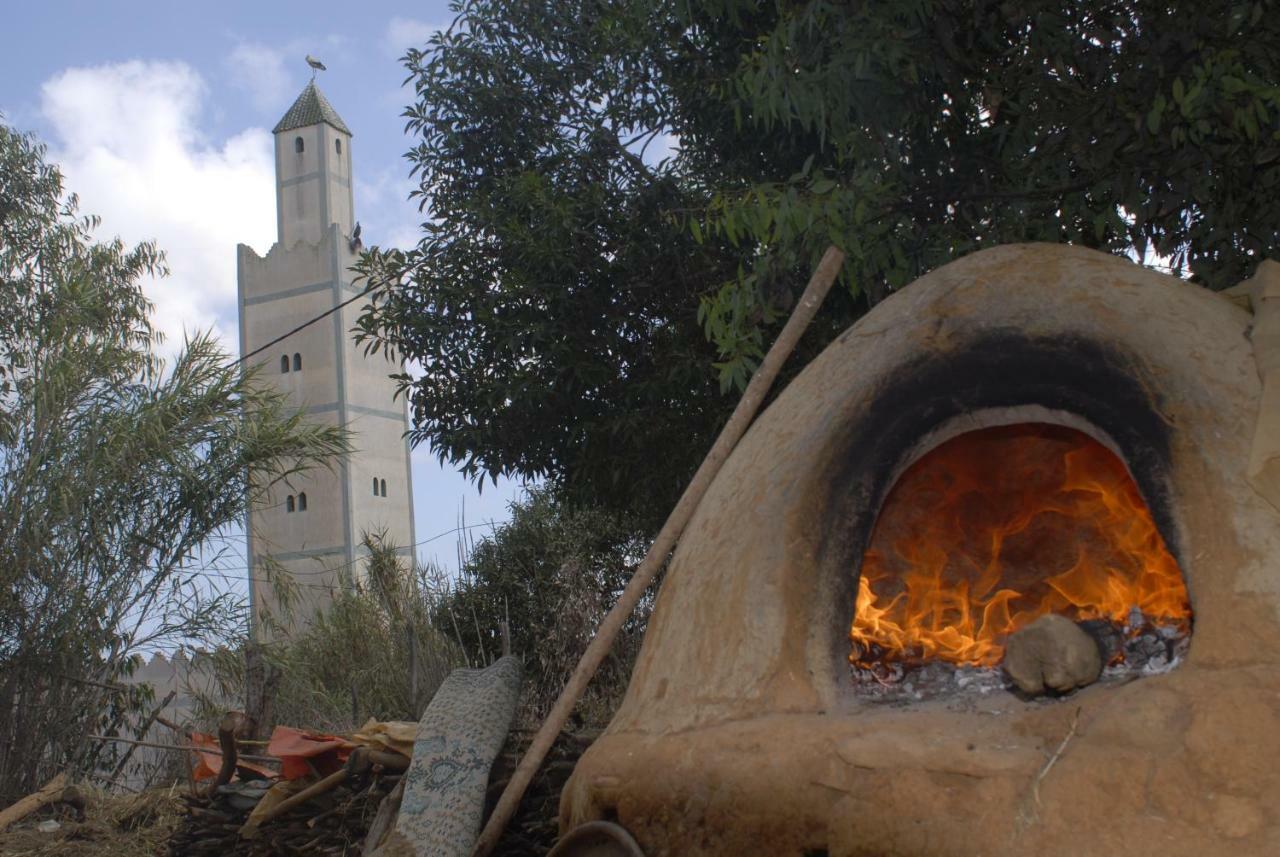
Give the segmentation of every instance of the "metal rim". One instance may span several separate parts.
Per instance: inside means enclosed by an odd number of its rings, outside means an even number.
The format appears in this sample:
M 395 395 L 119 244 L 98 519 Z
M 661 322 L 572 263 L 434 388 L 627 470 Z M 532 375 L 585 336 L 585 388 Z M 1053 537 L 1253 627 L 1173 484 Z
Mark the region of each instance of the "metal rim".
M 559 841 L 549 853 L 547 857 L 645 857 L 635 839 L 622 827 L 616 823 L 605 821 L 592 821 L 575 828 Z

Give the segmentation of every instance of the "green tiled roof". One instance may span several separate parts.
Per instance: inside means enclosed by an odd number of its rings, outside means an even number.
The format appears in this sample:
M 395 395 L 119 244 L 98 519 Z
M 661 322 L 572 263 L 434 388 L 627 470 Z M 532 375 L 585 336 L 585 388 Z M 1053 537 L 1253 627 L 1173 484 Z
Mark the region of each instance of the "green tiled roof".
M 350 136 L 351 132 L 316 85 L 313 79 L 307 85 L 297 99 L 273 129 L 274 134 L 322 123 L 326 123 Z

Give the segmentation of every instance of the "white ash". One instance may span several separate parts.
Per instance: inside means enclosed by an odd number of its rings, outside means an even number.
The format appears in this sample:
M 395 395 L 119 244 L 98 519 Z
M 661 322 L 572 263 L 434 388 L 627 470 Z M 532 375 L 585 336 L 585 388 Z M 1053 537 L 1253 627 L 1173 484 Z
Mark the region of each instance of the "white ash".
M 901 663 L 880 664 L 875 671 L 854 665 L 852 672 L 855 686 L 859 695 L 871 701 L 900 704 L 962 694 L 981 696 L 1005 689 L 1010 685 L 1007 679 L 998 667 L 959 666 L 939 661 L 916 665 L 905 665 Z M 891 670 L 880 669 L 891 665 Z
M 851 676 L 858 696 L 869 702 L 901 705 L 948 697 L 981 697 L 996 691 L 1012 691 L 1012 683 L 1000 667 L 960 666 L 941 661 L 918 663 L 882 660 L 866 662 L 851 664 Z M 1149 619 L 1136 607 L 1130 610 L 1123 623 L 1092 619 L 1082 623 L 1104 650 L 1104 660 L 1112 663 L 1104 668 L 1099 681 L 1105 683 L 1124 681 L 1137 677 L 1167 673 L 1182 662 L 1190 646 L 1189 629 L 1176 625 L 1159 625 Z

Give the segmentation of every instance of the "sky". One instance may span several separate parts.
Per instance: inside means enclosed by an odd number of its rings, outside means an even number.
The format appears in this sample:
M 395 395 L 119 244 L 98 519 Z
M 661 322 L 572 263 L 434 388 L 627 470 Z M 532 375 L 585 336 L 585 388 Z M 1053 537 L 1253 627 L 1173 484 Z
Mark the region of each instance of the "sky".
M 221 2 L 45 1 L 6 4 L 4 50 L 0 66 L 0 113 L 7 124 L 37 134 L 49 147 L 48 159 L 61 166 L 67 188 L 79 195 L 82 213 L 101 216 L 98 239 L 155 240 L 167 254 L 171 276 L 143 285 L 156 307 L 155 323 L 175 348 L 185 332 L 214 328 L 232 354 L 237 351 L 235 247 L 242 242 L 264 255 L 276 238 L 272 129 L 312 74 L 303 57 L 312 53 L 328 66 L 316 81 L 351 130 L 356 212 L 366 244 L 406 247 L 415 243 L 423 216 L 407 198 L 412 186 L 403 154 L 410 146 L 400 115 L 413 93 L 401 87 L 406 73 L 397 58 L 453 19 L 445 2 Z M 478 538 L 488 522 L 503 522 L 519 486 L 506 480 L 477 489 L 449 466 L 440 466 L 428 446 L 419 446 L 412 456 L 418 556 L 456 568 L 456 529 L 463 518 Z

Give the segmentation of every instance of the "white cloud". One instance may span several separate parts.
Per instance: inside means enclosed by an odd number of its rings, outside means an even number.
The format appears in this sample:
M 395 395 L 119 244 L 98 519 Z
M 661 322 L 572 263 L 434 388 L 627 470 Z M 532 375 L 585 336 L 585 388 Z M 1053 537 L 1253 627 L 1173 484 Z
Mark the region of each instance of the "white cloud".
M 424 217 L 418 213 L 417 200 L 409 200 L 409 194 L 417 185 L 408 175 L 409 167 L 407 161 L 399 161 L 394 168 L 383 168 L 367 178 L 355 177 L 356 212 L 364 224 L 364 239 L 366 244 L 406 250 L 415 246 L 422 237 L 421 224 Z
M 261 111 L 278 111 L 282 110 L 294 88 L 294 80 L 285 67 L 285 51 L 256 43 L 240 42 L 225 61 L 232 83 L 248 92 L 255 107 Z
M 206 140 L 200 125 L 206 88 L 198 73 L 182 62 L 134 62 L 65 70 L 42 84 L 41 112 L 52 127 L 51 159 L 63 168 L 67 188 L 79 195 L 83 212 L 101 215 L 100 239 L 120 235 L 128 244 L 153 238 L 167 254 L 170 277 L 143 285 L 156 307 L 155 326 L 167 336 L 170 351 L 175 350 L 185 332 L 215 328 L 230 352 L 238 349 L 235 246 L 244 242 L 265 253 L 275 239 L 274 167 L 270 132 L 255 127 L 217 143 Z
M 423 48 L 431 35 L 445 27 L 438 24 L 431 24 L 418 20 L 396 16 L 389 20 L 383 40 L 383 46 L 388 56 L 398 59 L 411 47 Z

